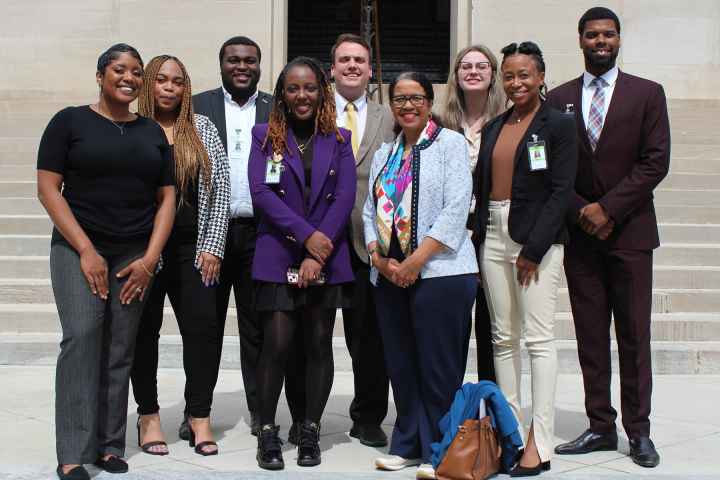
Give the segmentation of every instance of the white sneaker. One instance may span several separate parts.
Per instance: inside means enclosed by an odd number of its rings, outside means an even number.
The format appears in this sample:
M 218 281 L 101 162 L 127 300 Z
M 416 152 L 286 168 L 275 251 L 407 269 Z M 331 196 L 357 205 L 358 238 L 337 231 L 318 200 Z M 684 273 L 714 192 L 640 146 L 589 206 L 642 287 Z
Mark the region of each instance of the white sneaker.
M 421 459 L 418 458 L 414 459 L 408 459 L 395 455 L 390 455 L 383 457 L 379 457 L 375 459 L 375 467 L 382 470 L 394 471 L 413 466 L 421 465 Z
M 416 479 L 436 479 L 435 471 L 431 464 L 421 464 L 418 468 L 416 475 Z

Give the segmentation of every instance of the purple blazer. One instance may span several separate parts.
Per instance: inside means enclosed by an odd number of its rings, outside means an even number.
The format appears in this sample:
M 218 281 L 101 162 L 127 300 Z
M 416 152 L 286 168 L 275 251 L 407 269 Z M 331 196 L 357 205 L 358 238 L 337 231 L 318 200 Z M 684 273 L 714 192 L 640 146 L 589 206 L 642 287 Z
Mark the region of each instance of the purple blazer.
M 313 147 L 311 194 L 307 207 L 304 199 L 305 177 L 303 163 L 298 154 L 297 144 L 292 134 L 288 135 L 288 147 L 291 153 L 286 152 L 282 160 L 282 172 L 279 184 L 265 184 L 267 159 L 273 154 L 270 142 L 262 149 L 268 129 L 268 124 L 256 124 L 252 130 L 252 144 L 248 168 L 249 183 L 256 216 L 259 220 L 252 272 L 253 279 L 269 282 L 286 283 L 288 267 L 298 267 L 307 254 L 304 245 L 305 240 L 317 229 L 333 241 L 334 249 L 323 269 L 329 284 L 354 281 L 350 260 L 347 226 L 354 203 L 357 188 L 355 163 L 350 138 L 352 133 L 340 128 L 344 143 L 339 142 L 334 134 L 314 136 Z

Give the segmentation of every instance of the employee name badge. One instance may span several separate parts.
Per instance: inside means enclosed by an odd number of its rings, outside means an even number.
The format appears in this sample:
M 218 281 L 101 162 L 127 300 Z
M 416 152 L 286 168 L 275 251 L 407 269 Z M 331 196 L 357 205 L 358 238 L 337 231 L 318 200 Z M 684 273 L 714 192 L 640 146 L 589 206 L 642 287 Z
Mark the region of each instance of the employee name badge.
M 276 153 L 271 156 L 268 156 L 266 162 L 266 169 L 265 184 L 279 184 L 282 170 L 282 155 Z
M 537 135 L 532 134 L 532 141 L 528 142 L 527 145 L 529 157 L 529 163 L 530 171 L 538 171 L 547 169 L 547 158 L 546 154 L 545 141 L 538 141 Z

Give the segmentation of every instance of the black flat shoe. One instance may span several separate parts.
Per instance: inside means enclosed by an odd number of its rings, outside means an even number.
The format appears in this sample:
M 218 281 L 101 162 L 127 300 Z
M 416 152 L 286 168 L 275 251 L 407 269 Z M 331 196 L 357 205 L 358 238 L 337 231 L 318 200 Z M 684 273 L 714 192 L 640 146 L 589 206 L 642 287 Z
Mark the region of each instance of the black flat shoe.
M 63 473 L 62 465 L 58 465 L 56 471 L 57 475 L 60 480 L 89 480 L 90 477 L 86 469 L 81 465 L 75 467 L 67 473 Z
M 309 467 L 321 464 L 321 454 L 319 446 L 319 434 L 320 428 L 319 424 L 307 420 L 302 423 L 300 430 L 300 440 L 298 446 L 297 466 Z
M 302 422 L 293 422 L 289 430 L 288 435 L 288 443 L 295 445 L 298 445 L 300 441 L 300 430 Z
M 208 446 L 213 446 L 217 447 L 217 443 L 214 441 L 204 441 L 196 444 L 196 438 L 195 433 L 192 429 L 190 422 L 188 422 L 189 428 L 190 433 L 189 446 L 194 448 L 194 453 L 204 456 L 209 456 L 218 455 L 219 450 L 216 448 L 213 450 L 207 451 L 203 449 Z
M 512 477 L 518 477 L 535 476 L 539 475 L 543 471 L 549 471 L 551 468 L 550 460 L 545 462 L 539 462 L 536 466 L 532 467 L 523 467 L 518 464 L 508 473 Z
M 190 437 L 190 431 L 188 421 L 188 416 L 186 415 L 185 414 L 183 420 L 178 429 L 178 434 L 179 438 L 185 441 L 189 441 Z
M 261 426 L 258 438 L 258 444 L 256 458 L 259 467 L 268 470 L 280 470 L 284 469 L 284 462 L 282 454 L 282 442 L 278 436 L 279 429 L 278 425 L 269 424 Z
M 656 450 L 654 445 L 649 437 L 638 437 L 629 439 L 630 449 L 630 456 L 633 462 L 640 466 L 648 468 L 655 468 L 660 462 L 660 457 Z
M 94 465 L 103 470 L 109 473 L 116 474 L 127 473 L 129 468 L 127 462 L 119 457 L 112 455 L 106 461 L 100 458 L 94 462 Z
M 569 442 L 559 445 L 555 449 L 555 453 L 561 455 L 565 455 L 584 454 L 596 451 L 617 451 L 617 432 L 605 433 L 594 433 L 588 429 L 575 439 Z
M 139 417 L 137 423 L 137 430 L 138 446 L 145 454 L 160 456 L 164 456 L 169 454 L 168 446 L 165 441 L 155 441 L 147 442 L 141 445 L 141 422 Z M 150 449 L 155 446 L 165 446 L 165 451 L 157 452 Z
M 384 447 L 388 443 L 386 434 L 379 425 L 363 424 L 358 424 L 354 423 L 349 433 L 350 436 L 358 439 L 361 444 L 371 447 Z

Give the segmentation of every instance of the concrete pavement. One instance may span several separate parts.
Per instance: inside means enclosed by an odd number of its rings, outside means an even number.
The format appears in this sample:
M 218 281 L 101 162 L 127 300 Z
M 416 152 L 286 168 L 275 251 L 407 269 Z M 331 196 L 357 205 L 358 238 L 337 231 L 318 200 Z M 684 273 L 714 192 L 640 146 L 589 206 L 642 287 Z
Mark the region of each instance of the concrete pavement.
M 372 460 L 386 450 L 365 447 L 347 434 L 351 424 L 347 411 L 352 393 L 352 375 L 344 372 L 337 373 L 331 397 L 323 419 L 322 436 L 323 464 L 317 468 L 303 469 L 294 464 L 294 451 L 289 444 L 285 446 L 286 471 L 278 473 L 262 472 L 254 463 L 256 440 L 250 436 L 240 371 L 222 369 L 213 408 L 213 423 L 220 450 L 219 456 L 205 458 L 193 453 L 186 443 L 178 440 L 176 428 L 182 414 L 183 371 L 178 369 L 160 369 L 159 376 L 161 415 L 171 454 L 165 457 L 150 456 L 139 452 L 136 441 L 134 404 L 131 397 L 128 415 L 127 455 L 131 472 L 122 476 L 111 475 L 90 467 L 91 474 L 100 480 L 166 479 L 172 480 L 199 479 L 347 479 L 408 479 L 416 476 L 413 469 L 393 473 L 374 471 Z M 655 379 L 652 421 L 653 429 L 652 437 L 662 457 L 660 466 L 655 469 L 644 469 L 633 464 L 627 456 L 628 444 L 621 432 L 620 451 L 552 458 L 552 471 L 541 475 L 546 479 L 616 479 L 636 477 L 666 479 L 720 479 L 720 463 L 717 458 L 720 447 L 720 414 L 717 409 L 720 396 L 720 375 L 658 375 Z M 0 442 L 0 480 L 54 479 L 55 460 L 53 396 L 54 370 L 53 366 L 2 366 L 0 370 L 0 422 L 3 426 Z M 582 381 L 580 375 L 561 375 L 558 380 L 556 423 L 557 442 L 573 438 L 585 428 Z M 280 406 L 278 422 L 281 426 L 281 436 L 285 437 L 290 420 L 285 404 Z M 392 406 L 385 428 L 389 435 L 396 412 Z M 620 403 L 616 377 L 613 386 L 615 405 Z M 524 377 L 524 398 L 529 398 L 529 383 Z

